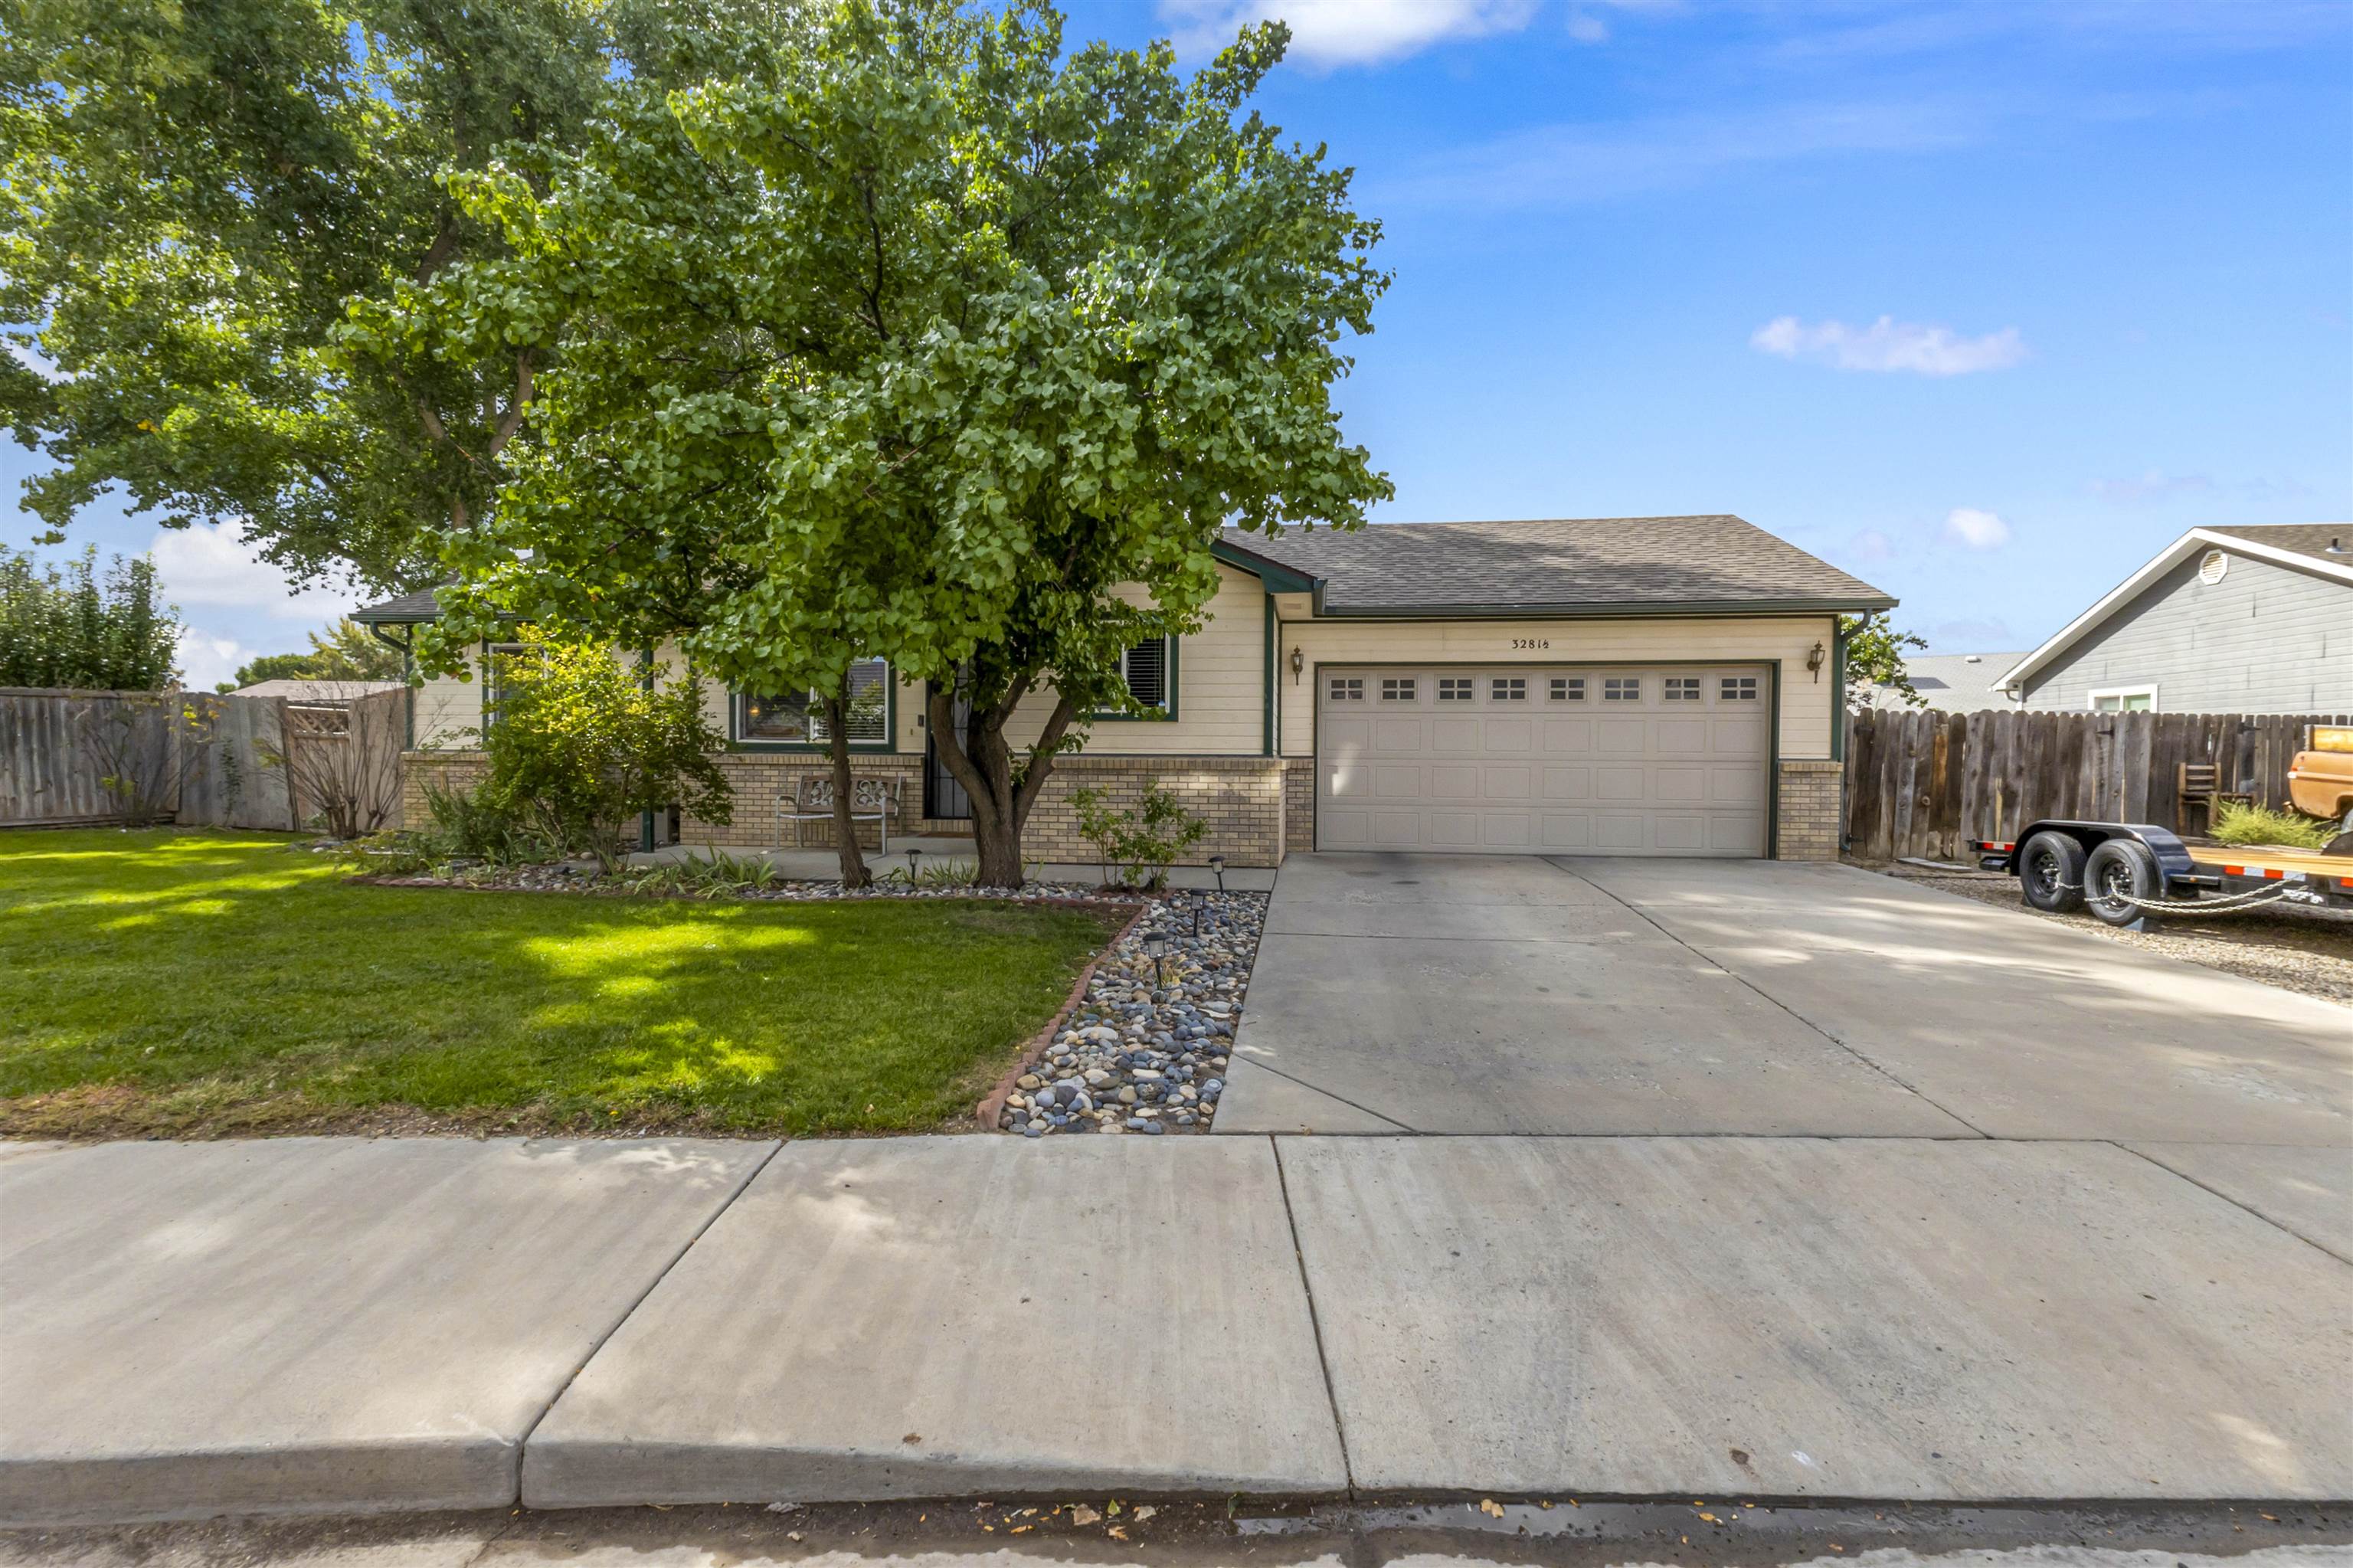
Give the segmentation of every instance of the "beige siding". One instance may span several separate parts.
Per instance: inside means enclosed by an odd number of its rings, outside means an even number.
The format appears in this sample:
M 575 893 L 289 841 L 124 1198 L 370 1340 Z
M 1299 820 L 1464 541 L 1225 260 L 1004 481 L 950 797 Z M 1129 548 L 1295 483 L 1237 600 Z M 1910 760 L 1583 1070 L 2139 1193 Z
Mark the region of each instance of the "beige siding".
M 1313 757 L 1315 668 L 1320 663 L 1389 663 L 1466 662 L 1487 666 L 1514 664 L 1715 662 L 1781 662 L 1780 756 L 1785 758 L 1826 758 L 1830 754 L 1832 683 L 1827 663 L 1818 679 L 1805 669 L 1809 652 L 1819 641 L 1827 649 L 1833 630 L 1831 617 L 1491 621 L 1295 621 L 1279 625 L 1280 747 L 1285 757 Z M 1293 647 L 1303 650 L 1307 669 L 1294 680 L 1289 663 Z M 1514 649 L 1515 641 L 1542 646 Z

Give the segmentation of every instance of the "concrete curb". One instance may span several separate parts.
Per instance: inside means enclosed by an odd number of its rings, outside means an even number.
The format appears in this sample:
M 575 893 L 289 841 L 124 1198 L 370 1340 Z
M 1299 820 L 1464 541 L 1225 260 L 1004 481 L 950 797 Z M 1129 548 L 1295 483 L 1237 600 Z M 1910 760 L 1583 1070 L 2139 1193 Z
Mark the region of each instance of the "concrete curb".
M 1018 1079 L 1040 1060 L 1069 1017 L 1085 999 L 1087 990 L 1103 957 L 1116 949 L 1134 929 L 1150 907 L 1149 903 L 1126 904 L 1111 901 L 1055 900 L 1056 906 L 1109 910 L 1125 908 L 1131 911 L 1124 926 L 1081 970 L 1060 1009 L 1026 1045 L 1016 1062 L 976 1105 L 975 1118 L 982 1130 L 995 1130 L 1007 1099 L 1016 1087 Z

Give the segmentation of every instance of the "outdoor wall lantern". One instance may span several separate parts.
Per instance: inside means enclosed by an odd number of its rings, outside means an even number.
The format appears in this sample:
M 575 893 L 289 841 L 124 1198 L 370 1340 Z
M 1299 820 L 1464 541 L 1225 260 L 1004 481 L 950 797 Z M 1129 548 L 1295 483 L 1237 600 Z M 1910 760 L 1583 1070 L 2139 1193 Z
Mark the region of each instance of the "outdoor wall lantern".
M 1826 660 L 1827 651 L 1825 645 L 1819 640 L 1810 650 L 1807 657 L 1807 667 L 1811 672 L 1816 682 L 1820 681 L 1821 670 Z
M 1303 672 L 1304 664 L 1303 652 L 1300 646 L 1295 645 L 1291 652 L 1289 662 L 1290 668 L 1294 677 L 1294 685 L 1298 683 Z

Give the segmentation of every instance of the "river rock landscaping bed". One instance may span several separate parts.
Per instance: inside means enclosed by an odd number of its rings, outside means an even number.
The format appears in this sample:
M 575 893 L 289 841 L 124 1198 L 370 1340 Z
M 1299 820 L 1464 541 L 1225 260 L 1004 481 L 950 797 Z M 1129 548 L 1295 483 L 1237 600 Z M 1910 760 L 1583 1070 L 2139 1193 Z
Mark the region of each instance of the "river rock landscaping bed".
M 1099 962 L 1086 992 L 1035 1066 L 1018 1079 L 997 1122 L 1001 1131 L 1031 1138 L 1071 1133 L 1133 1133 L 1148 1136 L 1210 1130 L 1269 901 L 1263 893 L 1173 894 L 1153 899 L 1142 918 Z

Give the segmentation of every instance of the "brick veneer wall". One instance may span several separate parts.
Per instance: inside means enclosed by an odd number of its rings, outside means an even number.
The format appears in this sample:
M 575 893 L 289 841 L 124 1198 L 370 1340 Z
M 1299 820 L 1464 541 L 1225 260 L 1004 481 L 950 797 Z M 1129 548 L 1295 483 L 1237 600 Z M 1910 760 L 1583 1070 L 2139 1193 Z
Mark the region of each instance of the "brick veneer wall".
M 1312 758 L 1291 758 L 1288 763 L 1284 785 L 1285 826 L 1285 846 L 1288 853 L 1309 853 L 1314 849 L 1314 801 L 1315 767 Z
M 1032 861 L 1085 863 L 1098 853 L 1079 832 L 1071 791 L 1091 785 L 1104 790 L 1112 806 L 1134 808 L 1148 778 L 1208 822 L 1208 833 L 1185 857 L 1186 863 L 1204 863 L 1210 853 L 1221 853 L 1235 866 L 1273 866 L 1284 853 L 1285 771 L 1282 759 L 1259 757 L 1113 757 L 1082 755 L 1060 757 L 1025 829 L 1023 849 Z M 825 758 L 789 754 L 729 752 L 718 760 L 734 793 L 732 824 L 719 825 L 687 816 L 681 824 L 682 842 L 765 849 L 776 842 L 776 800 L 797 790 L 803 777 L 829 771 Z M 923 760 L 919 755 L 853 756 L 852 774 L 896 779 L 901 809 L 892 826 L 894 833 L 967 835 L 970 824 L 921 820 Z M 403 758 L 403 799 L 410 823 L 424 822 L 423 784 L 436 777 L 450 788 L 471 788 L 487 766 L 480 752 L 411 752 Z M 832 828 L 828 822 L 803 823 L 797 841 L 802 847 L 830 847 Z M 871 849 L 878 842 L 877 826 L 860 823 L 860 841 Z M 797 842 L 786 823 L 786 845 Z
M 1783 760 L 1779 766 L 1777 859 L 1800 861 L 1833 861 L 1839 857 L 1841 832 L 1841 792 L 1844 765 L 1831 760 Z

